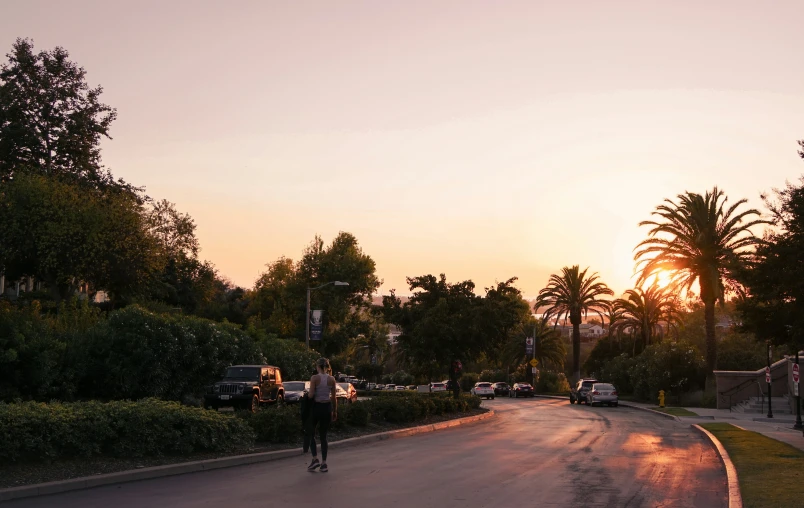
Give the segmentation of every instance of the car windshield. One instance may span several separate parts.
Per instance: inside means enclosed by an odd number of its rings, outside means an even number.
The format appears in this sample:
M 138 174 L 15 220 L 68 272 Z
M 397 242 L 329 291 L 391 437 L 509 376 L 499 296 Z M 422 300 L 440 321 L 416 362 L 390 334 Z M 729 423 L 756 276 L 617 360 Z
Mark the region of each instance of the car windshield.
M 225 379 L 250 380 L 259 380 L 260 372 L 260 367 L 229 367 L 226 372 Z
M 594 381 L 584 381 L 582 385 L 583 388 L 590 388 L 594 383 Z
M 432 386 L 435 387 L 441 387 L 446 386 L 442 383 L 433 383 Z
M 292 382 L 286 382 L 284 383 L 284 387 L 286 391 L 303 391 L 305 387 L 305 383 L 300 381 L 294 381 Z
M 614 385 L 604 383 L 594 384 L 594 389 L 599 390 L 615 390 Z
M 481 388 L 490 388 L 491 386 L 491 384 L 489 383 L 479 383 L 477 386 Z
M 518 384 L 519 387 L 526 388 L 530 388 L 530 385 L 526 383 L 522 384 Z
M 338 384 L 341 388 L 345 390 L 349 390 L 349 383 L 338 383 Z

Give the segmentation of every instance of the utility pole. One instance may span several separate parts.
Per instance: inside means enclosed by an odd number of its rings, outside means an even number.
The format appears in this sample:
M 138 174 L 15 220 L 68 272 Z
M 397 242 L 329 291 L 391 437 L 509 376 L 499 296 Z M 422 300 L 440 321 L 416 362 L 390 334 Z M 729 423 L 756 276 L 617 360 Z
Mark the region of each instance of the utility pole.
M 803 429 L 804 425 L 802 425 L 801 412 L 800 386 L 799 361 L 799 347 L 796 345 L 796 349 L 793 380 L 796 403 L 796 421 L 793 429 Z

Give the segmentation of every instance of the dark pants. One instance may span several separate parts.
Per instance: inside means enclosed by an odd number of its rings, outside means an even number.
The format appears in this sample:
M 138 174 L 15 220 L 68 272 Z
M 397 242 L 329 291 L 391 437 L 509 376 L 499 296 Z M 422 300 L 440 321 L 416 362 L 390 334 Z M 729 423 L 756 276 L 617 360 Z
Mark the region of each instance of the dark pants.
M 328 448 L 327 433 L 331 420 L 332 407 L 330 402 L 323 403 L 315 402 L 311 409 L 311 413 L 306 423 L 306 425 L 303 448 L 305 452 L 309 447 L 314 458 L 317 454 L 315 436 L 315 432 L 316 426 L 318 426 L 320 443 L 321 444 L 322 460 L 326 462 Z

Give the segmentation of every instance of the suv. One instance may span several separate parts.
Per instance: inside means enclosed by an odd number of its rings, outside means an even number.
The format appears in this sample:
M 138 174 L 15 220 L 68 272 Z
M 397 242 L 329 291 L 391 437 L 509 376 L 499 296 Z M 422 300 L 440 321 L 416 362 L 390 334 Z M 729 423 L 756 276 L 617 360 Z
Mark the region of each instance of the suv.
M 591 378 L 587 378 L 585 379 L 580 379 L 572 389 L 570 395 L 570 403 L 573 404 L 577 402 L 579 404 L 586 402 L 587 394 L 591 388 L 593 384 L 598 382 L 598 380 Z
M 204 399 L 204 408 L 234 407 L 236 409 L 246 409 L 254 413 L 260 405 L 276 402 L 282 402 L 284 398 L 284 388 L 281 373 L 278 367 L 267 365 L 236 365 L 227 368 L 224 378 L 207 389 Z

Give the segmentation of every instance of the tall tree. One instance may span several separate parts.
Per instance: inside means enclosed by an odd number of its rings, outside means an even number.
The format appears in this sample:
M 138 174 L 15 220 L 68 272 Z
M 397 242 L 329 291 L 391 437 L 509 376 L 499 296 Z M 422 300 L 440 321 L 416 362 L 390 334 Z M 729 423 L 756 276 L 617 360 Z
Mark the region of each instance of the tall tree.
M 741 279 L 747 288 L 747 295 L 738 304 L 744 326 L 762 339 L 768 339 L 778 344 L 788 344 L 797 348 L 804 347 L 804 176 L 797 185 L 788 184 L 784 189 L 776 190 L 773 197 L 766 196 L 765 201 L 772 214 L 777 229 L 768 233 L 763 244 L 758 246 L 756 256 L 742 275 Z
M 504 282 L 498 282 L 496 286 L 485 288 L 486 294 L 480 301 L 474 315 L 474 323 L 475 333 L 479 334 L 486 344 L 485 349 L 487 358 L 492 361 L 499 359 L 500 353 L 513 333 L 520 329 L 523 322 L 528 321 L 530 317 L 530 306 L 523 298 L 520 290 L 513 285 L 518 278 L 514 277 Z
M 647 290 L 640 288 L 625 291 L 624 298 L 615 299 L 611 307 L 620 311 L 621 315 L 616 323 L 609 329 L 617 332 L 628 331 L 639 337 L 639 344 L 640 350 L 653 343 L 656 338 L 661 338 L 664 333 L 664 326 L 670 328 L 676 326 L 680 319 L 680 313 L 677 296 L 653 283 Z
M 710 373 L 717 367 L 717 344 L 715 334 L 715 304 L 723 301 L 727 285 L 736 284 L 735 273 L 749 256 L 759 240 L 750 229 L 767 222 L 758 218 L 760 214 L 755 208 L 739 210 L 748 200 L 742 199 L 728 207 L 728 197 L 716 187 L 703 195 L 689 192 L 678 195 L 676 202 L 668 199 L 651 214 L 659 219 L 641 222 L 639 226 L 650 226 L 649 237 L 637 246 L 635 256 L 640 273 L 639 284 L 664 271 L 672 274 L 672 288 L 690 290 L 697 280 L 700 286 L 700 297 L 705 307 L 706 349 L 707 367 Z
M 15 173 L 25 170 L 48 175 L 68 176 L 95 186 L 112 183 L 112 176 L 101 166 L 100 141 L 103 136 L 109 138 L 109 127 L 116 117 L 116 110 L 100 102 L 102 87 L 90 88 L 87 83 L 85 70 L 70 60 L 68 52 L 60 47 L 47 51 L 34 52 L 33 42 L 28 39 L 17 39 L 7 57 L 8 61 L 0 67 L 0 182 L 5 182 L 14 177 Z
M 149 288 L 154 276 L 162 267 L 155 240 L 148 232 L 140 200 L 131 192 L 116 188 L 94 189 L 42 175 L 19 174 L 11 181 L 5 183 L 0 198 L 0 265 L 11 280 L 25 276 L 31 276 L 45 282 L 55 298 L 61 299 L 70 295 L 84 282 L 96 290 L 105 290 L 114 300 L 121 301 L 145 292 Z
M 480 298 L 474 294 L 475 284 L 469 280 L 450 284 L 443 273 L 439 277 L 429 274 L 406 279 L 413 295 L 404 305 L 395 294 L 383 297 L 384 311 L 387 322 L 400 326 L 402 332 L 398 339 L 397 349 L 400 362 L 417 374 L 429 376 L 431 379 L 446 372 L 454 360 L 466 361 L 478 357 L 489 346 L 475 331 L 473 317 L 480 304 Z
M 580 325 L 583 319 L 590 312 L 596 312 L 603 320 L 602 313 L 609 307 L 609 302 L 600 298 L 613 295 L 613 291 L 604 283 L 599 281 L 598 273 L 594 273 L 587 276 L 588 268 L 580 272 L 578 264 L 571 267 L 563 267 L 560 275 L 554 274 L 550 276 L 547 286 L 540 291 L 534 307 L 537 311 L 543 307 L 548 307 L 542 316 L 549 320 L 555 317 L 556 323 L 563 318 L 568 318 L 573 327 L 572 335 L 573 351 L 573 371 L 576 379 L 580 378 Z

